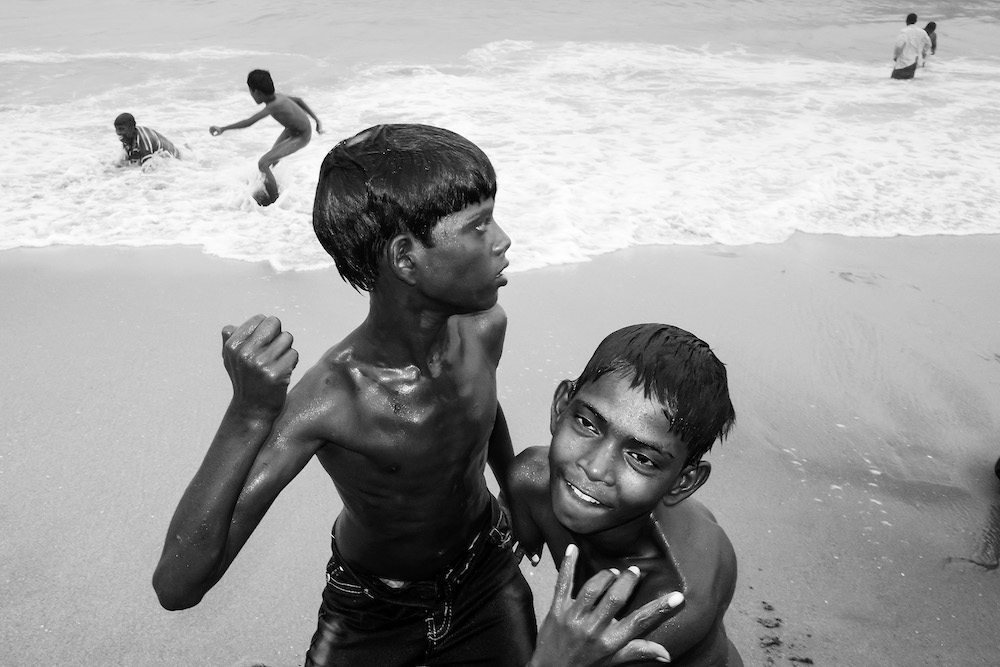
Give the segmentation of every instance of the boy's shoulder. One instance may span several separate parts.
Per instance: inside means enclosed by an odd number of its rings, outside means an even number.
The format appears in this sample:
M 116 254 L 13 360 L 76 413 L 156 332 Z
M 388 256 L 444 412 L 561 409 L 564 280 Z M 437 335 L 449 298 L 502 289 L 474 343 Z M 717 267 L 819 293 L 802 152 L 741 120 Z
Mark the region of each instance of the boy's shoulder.
M 548 458 L 549 446 L 533 446 L 525 449 L 516 456 L 512 465 L 511 474 L 511 483 L 516 484 L 518 488 L 525 491 L 536 490 L 547 490 L 548 484 L 549 467 Z
M 709 578 L 720 577 L 724 580 L 730 576 L 735 577 L 736 555 L 730 539 L 707 506 L 693 498 L 688 498 L 676 505 L 670 506 L 659 505 L 654 511 L 653 515 L 669 551 L 686 575 L 692 575 L 692 570 L 700 571 Z
M 549 483 L 549 466 L 548 457 L 549 447 L 544 446 L 529 447 L 517 454 L 511 465 L 508 475 L 508 485 L 517 502 L 531 508 L 531 513 L 540 526 L 549 526 L 551 514 Z
M 329 412 L 346 403 L 358 394 L 358 378 L 366 375 L 361 364 L 355 362 L 350 352 L 336 346 L 323 354 L 318 361 L 309 368 L 288 393 L 285 411 L 300 412 L 310 412 L 318 415 Z
M 467 314 L 452 315 L 449 319 L 449 323 L 466 331 L 486 335 L 498 332 L 505 332 L 507 321 L 506 313 L 498 302 L 490 309 Z
M 500 305 L 496 304 L 488 310 L 468 314 L 454 315 L 449 318 L 448 325 L 459 338 L 464 341 L 471 339 L 481 341 L 494 361 L 498 362 L 501 356 L 507 323 L 506 313 Z

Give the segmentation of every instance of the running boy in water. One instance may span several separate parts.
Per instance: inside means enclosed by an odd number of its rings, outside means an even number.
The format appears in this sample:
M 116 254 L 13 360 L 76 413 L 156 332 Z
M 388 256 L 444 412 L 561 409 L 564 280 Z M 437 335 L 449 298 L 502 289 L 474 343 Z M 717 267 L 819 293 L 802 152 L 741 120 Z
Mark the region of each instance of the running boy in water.
M 257 104 L 266 104 L 263 109 L 249 118 L 226 126 L 210 126 L 210 134 L 217 136 L 228 130 L 245 128 L 270 115 L 285 128 L 270 150 L 259 159 L 258 167 L 264 177 L 264 189 L 253 196 L 260 206 L 267 206 L 274 202 L 279 194 L 276 180 L 271 170 L 281 159 L 305 147 L 311 139 L 312 131 L 309 116 L 316 122 L 316 132 L 323 134 L 321 122 L 302 98 L 276 93 L 272 79 L 268 71 L 257 69 L 249 73 L 247 80 L 250 94 Z
M 237 327 L 223 328 L 223 356 L 235 393 L 202 464 L 175 511 L 153 582 L 161 604 L 170 610 L 192 607 L 219 581 L 279 493 L 315 455 L 329 475 L 344 505 L 332 529 L 332 550 L 317 628 L 304 663 L 309 666 L 472 664 L 524 667 L 531 656 L 536 633 L 531 592 L 514 559 L 507 521 L 483 476 L 488 461 L 503 491 L 514 454 L 503 412 L 497 400 L 496 376 L 507 320 L 497 301 L 511 241 L 493 218 L 496 178 L 487 156 L 471 142 L 447 130 L 419 125 L 383 125 L 366 130 L 331 149 L 321 166 L 313 213 L 314 230 L 347 283 L 370 294 L 369 315 L 351 334 L 328 350 L 285 396 L 297 354 L 277 318 L 256 316 Z M 620 586 L 605 573 L 597 588 Z M 559 651 L 537 665 L 558 665 Z M 654 616 L 670 612 L 665 604 L 648 613 Z M 581 600 L 584 616 L 593 610 Z
M 708 509 L 690 496 L 707 480 L 711 467 L 701 456 L 731 428 L 735 415 L 728 392 L 725 368 L 706 343 L 677 327 L 647 323 L 623 328 L 604 338 L 577 381 L 564 380 L 556 388 L 550 418 L 551 447 L 533 447 L 520 452 L 512 466 L 509 487 L 515 536 L 535 563 L 544 541 L 559 567 L 569 544 L 579 548 L 578 581 L 604 569 L 638 567 L 642 575 L 634 595 L 621 613 L 626 613 L 675 589 L 684 592 L 684 607 L 643 636 L 669 650 L 673 665 L 742 667 L 742 660 L 726 634 L 722 621 L 735 590 L 737 567 L 733 546 Z

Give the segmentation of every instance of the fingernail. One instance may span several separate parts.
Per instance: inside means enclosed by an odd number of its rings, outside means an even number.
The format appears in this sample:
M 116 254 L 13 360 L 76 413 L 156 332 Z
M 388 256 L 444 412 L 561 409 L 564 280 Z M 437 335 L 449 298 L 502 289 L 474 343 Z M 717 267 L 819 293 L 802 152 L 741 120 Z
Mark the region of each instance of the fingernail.
M 575 544 L 571 544 L 566 547 L 565 556 L 569 557 L 577 553 L 577 548 Z
M 628 570 L 638 576 L 640 575 L 640 571 L 638 567 L 634 565 L 628 568 Z
M 616 577 L 620 575 L 620 571 L 616 568 L 609 568 L 609 569 Z
M 684 595 L 680 592 L 672 592 L 667 598 L 667 604 L 670 609 L 675 608 L 684 602 Z

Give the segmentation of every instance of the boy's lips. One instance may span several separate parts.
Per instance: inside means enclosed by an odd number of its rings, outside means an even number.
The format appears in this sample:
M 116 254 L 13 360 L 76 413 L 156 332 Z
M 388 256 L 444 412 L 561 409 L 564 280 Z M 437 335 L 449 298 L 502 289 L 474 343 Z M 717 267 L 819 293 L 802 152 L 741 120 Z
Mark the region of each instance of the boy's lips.
M 496 273 L 495 278 L 500 284 L 501 286 L 507 284 L 507 277 L 502 272 L 509 266 L 509 262 L 505 262 L 502 267 L 501 270 Z
M 571 495 L 582 502 L 595 507 L 608 507 L 608 505 L 598 498 L 584 490 L 579 486 L 565 479 L 563 480 Z

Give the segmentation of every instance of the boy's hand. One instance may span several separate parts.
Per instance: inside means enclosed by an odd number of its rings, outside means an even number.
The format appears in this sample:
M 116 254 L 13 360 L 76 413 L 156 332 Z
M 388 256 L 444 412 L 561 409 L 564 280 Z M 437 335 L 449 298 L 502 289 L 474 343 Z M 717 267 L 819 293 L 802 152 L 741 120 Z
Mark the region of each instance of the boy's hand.
M 506 516 L 510 525 L 516 541 L 514 545 L 513 553 L 518 565 L 524 557 L 527 556 L 533 567 L 538 565 L 540 561 L 540 556 L 543 545 L 540 543 L 536 545 L 529 545 L 518 538 L 517 533 L 516 526 L 511 509 L 507 502 L 507 493 L 501 489 L 498 500 L 501 510 Z
M 274 419 L 283 407 L 292 372 L 298 361 L 298 353 L 292 348 L 293 336 L 281 330 L 281 322 L 276 318 L 256 315 L 239 326 L 227 325 L 222 330 L 224 364 L 232 382 L 233 390 L 233 403 L 256 415 Z
M 552 608 L 540 627 L 535 651 L 528 667 L 579 667 L 588 665 L 611 666 L 638 660 L 654 660 L 665 663 L 670 661 L 669 653 L 660 644 L 637 638 L 662 622 L 672 610 L 683 602 L 683 594 L 675 591 L 643 606 L 620 621 L 614 620 L 614 615 L 626 604 L 639 578 L 638 568 L 631 568 L 620 574 L 605 570 L 596 574 L 582 587 L 575 601 L 571 596 L 578 551 L 576 545 L 569 545 L 560 568 Z
M 318 120 L 316 122 L 316 130 L 318 134 L 324 134 L 324 131 L 322 127 L 322 123 Z
M 211 135 L 213 136 L 217 136 L 221 135 L 224 131 L 225 130 L 217 126 L 211 126 L 209 129 Z
M 514 555 L 517 563 L 520 563 L 523 558 L 528 557 L 529 561 L 533 567 L 536 567 L 539 563 L 541 559 L 541 546 L 528 545 L 519 541 L 515 544 Z

